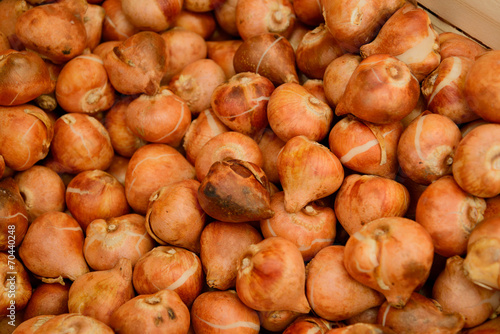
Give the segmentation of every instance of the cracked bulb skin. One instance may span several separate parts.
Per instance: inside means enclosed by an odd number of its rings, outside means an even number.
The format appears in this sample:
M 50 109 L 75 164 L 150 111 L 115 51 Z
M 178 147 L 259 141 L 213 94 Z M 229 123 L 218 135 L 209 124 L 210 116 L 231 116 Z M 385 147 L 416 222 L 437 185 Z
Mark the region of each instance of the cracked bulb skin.
M 434 256 L 434 248 L 431 236 L 421 225 L 410 219 L 399 217 L 388 217 L 377 219 L 368 223 L 359 231 L 353 234 L 346 243 L 344 263 L 348 272 L 353 278 L 369 287 L 382 293 L 390 306 L 398 308 L 404 307 L 412 292 L 423 285 L 429 276 Z

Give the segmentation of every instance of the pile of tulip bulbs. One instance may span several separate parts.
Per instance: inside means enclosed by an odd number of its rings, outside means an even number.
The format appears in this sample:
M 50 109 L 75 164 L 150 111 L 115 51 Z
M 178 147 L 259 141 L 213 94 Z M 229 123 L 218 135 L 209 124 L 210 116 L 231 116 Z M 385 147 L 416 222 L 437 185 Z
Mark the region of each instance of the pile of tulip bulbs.
M 437 33 L 425 9 L 405 0 L 0 0 L 0 260 L 0 334 L 168 333 L 175 334 L 245 333 L 322 334 L 500 333 L 500 188 L 500 50 L 493 50 L 458 32 Z

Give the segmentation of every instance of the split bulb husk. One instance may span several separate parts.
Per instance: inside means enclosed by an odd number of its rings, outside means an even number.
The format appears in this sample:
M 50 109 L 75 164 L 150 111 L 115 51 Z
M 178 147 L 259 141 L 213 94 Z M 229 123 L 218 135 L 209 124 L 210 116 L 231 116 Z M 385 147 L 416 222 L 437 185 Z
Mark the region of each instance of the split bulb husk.
M 277 165 L 279 176 L 284 193 L 285 198 L 284 202 L 286 211 L 290 213 L 295 213 L 302 209 L 310 202 L 329 196 L 339 189 L 344 178 L 344 169 L 339 159 L 326 147 L 304 136 L 297 136 L 288 140 L 278 156 Z
M 73 282 L 70 288 L 68 298 L 68 308 L 70 313 L 78 313 L 92 317 L 109 325 L 111 316 L 121 305 L 135 296 L 132 281 L 132 264 L 130 260 L 124 258 L 119 260 L 115 267 L 111 269 L 103 271 L 96 271 L 90 272 L 79 277 Z
M 409 2 L 407 4 L 395 12 L 387 21 L 380 30 L 377 36 L 371 43 L 361 46 L 360 51 L 362 56 L 366 57 L 375 54 L 389 54 L 406 63 L 420 82 L 439 65 L 441 58 L 439 51 L 439 39 L 438 34 L 434 29 L 427 12 L 423 9 L 417 7 Z
M 350 236 L 346 244 L 344 262 L 348 273 L 359 282 L 383 294 L 391 307 L 401 308 L 405 305 L 413 292 L 425 283 L 429 275 L 434 256 L 434 248 L 431 236 L 421 225 L 409 219 L 400 217 L 387 217 L 377 219 L 368 223 L 359 231 Z
M 293 82 L 298 83 L 299 81 L 295 66 L 295 53 L 289 41 L 284 37 L 277 34 L 269 33 L 258 35 L 245 40 L 236 52 L 233 58 L 235 73 L 246 72 L 254 72 L 263 76 L 272 81 L 275 86 L 279 85 L 286 82 Z
M 235 159 L 252 163 L 260 167 L 263 167 L 263 155 L 257 143 L 253 138 L 236 131 L 223 131 L 209 139 L 201 148 L 195 161 L 196 178 L 201 182 L 207 175 L 212 165 L 216 162 L 224 160 Z
M 413 110 L 417 103 L 420 95 L 420 86 L 418 81 L 409 68 L 405 63 L 392 56 L 385 54 L 375 54 L 364 59 L 354 71 L 347 85 L 344 93 L 336 107 L 335 112 L 337 116 L 344 115 L 350 113 L 366 121 L 378 124 L 386 124 L 399 121 L 405 117 Z
M 255 221 L 272 217 L 274 214 L 270 206 L 270 192 L 269 183 L 265 174 L 261 168 L 253 163 L 246 161 L 233 159 L 216 162 L 211 166 L 209 172 L 202 181 L 198 190 L 198 201 L 205 212 L 214 219 L 227 222 L 244 222 Z
M 259 311 L 287 310 L 302 313 L 308 313 L 311 309 L 305 295 L 305 267 L 301 253 L 293 243 L 281 237 L 269 237 L 259 243 L 250 246 L 239 262 L 238 273 L 236 281 L 236 290 L 241 301 L 249 307 Z

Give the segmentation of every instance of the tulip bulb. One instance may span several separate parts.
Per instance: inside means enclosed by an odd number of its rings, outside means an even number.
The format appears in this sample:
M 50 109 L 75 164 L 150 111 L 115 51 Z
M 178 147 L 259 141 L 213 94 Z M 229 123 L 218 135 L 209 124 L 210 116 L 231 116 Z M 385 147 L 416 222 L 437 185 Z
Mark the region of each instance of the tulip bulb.
M 290 213 L 295 213 L 305 207 L 309 202 L 329 196 L 339 189 L 344 177 L 344 171 L 340 160 L 326 147 L 303 136 L 298 136 L 289 140 L 282 149 L 278 156 L 277 165 L 279 176 L 284 192 L 284 200 L 285 210 Z
M 431 23 L 429 16 L 426 11 L 408 2 L 407 4 L 394 13 L 383 26 L 375 39 L 371 43 L 361 46 L 360 51 L 362 56 L 366 57 L 375 54 L 389 54 L 406 63 L 420 82 L 439 65 L 441 58 L 439 51 L 439 41 L 438 34 L 434 29 Z
M 423 285 L 429 276 L 434 254 L 434 248 L 431 236 L 421 225 L 409 219 L 400 217 L 388 217 L 376 219 L 367 224 L 359 231 L 351 236 L 346 243 L 344 261 L 347 271 L 354 279 L 383 294 L 390 305 L 397 308 L 402 308 L 406 304 L 414 290 Z
M 417 79 L 406 64 L 392 56 L 385 54 L 377 54 L 365 58 L 354 71 L 347 85 L 344 93 L 335 109 L 335 113 L 339 116 L 350 113 L 366 121 L 378 124 L 385 124 L 400 121 L 413 110 L 417 103 L 420 95 L 420 86 Z
M 252 309 L 259 311 L 288 310 L 306 314 L 311 310 L 305 295 L 305 268 L 302 256 L 297 247 L 292 242 L 280 237 L 269 237 L 259 243 L 250 246 L 239 262 L 236 284 L 236 291 L 242 302 Z

